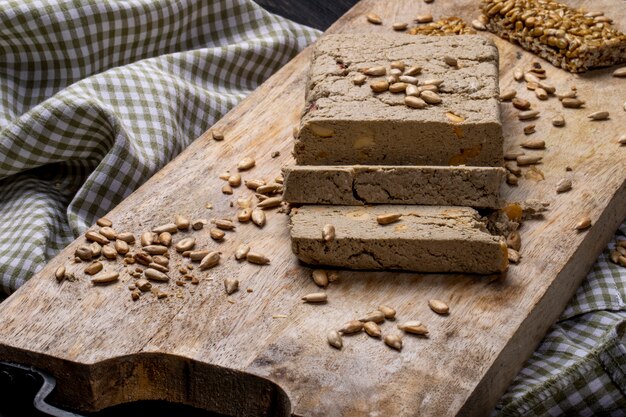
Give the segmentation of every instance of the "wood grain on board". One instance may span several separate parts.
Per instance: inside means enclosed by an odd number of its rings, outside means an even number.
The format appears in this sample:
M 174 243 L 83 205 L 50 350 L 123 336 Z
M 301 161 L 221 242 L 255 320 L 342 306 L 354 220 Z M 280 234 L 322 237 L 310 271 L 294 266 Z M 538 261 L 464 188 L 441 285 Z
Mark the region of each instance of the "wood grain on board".
M 177 234 L 196 236 L 200 247 L 215 248 L 223 253 L 221 265 L 206 272 L 193 271 L 202 280 L 198 286 L 168 287 L 170 296 L 160 301 L 148 294 L 132 302 L 127 274 L 115 285 L 94 287 L 81 272 L 77 282 L 56 283 L 54 272 L 60 264 L 70 265 L 74 250 L 85 238 L 75 241 L 0 307 L 0 359 L 32 365 L 51 372 L 59 383 L 52 399 L 53 403 L 87 412 L 130 400 L 165 399 L 232 415 L 255 415 L 265 412 L 275 415 L 340 416 L 487 415 L 568 301 L 626 213 L 626 149 L 615 141 L 626 123 L 625 101 L 626 80 L 611 77 L 611 68 L 574 76 L 541 61 L 558 92 L 576 86 L 580 97 L 588 102 L 583 110 L 563 109 L 555 97 L 541 103 L 511 77 L 514 68 L 528 68 L 534 56 L 495 37 L 500 53 L 501 89 L 513 87 L 542 111 L 534 138 L 544 138 L 547 144 L 541 169 L 546 180 L 521 179 L 520 186 L 503 188 L 508 201 L 521 201 L 532 197 L 552 203 L 544 220 L 526 222 L 522 228 L 522 263 L 512 266 L 504 279 L 457 275 L 423 275 L 410 273 L 341 271 L 339 280 L 329 285 L 327 305 L 302 304 L 301 295 L 319 290 L 309 277 L 312 270 L 299 264 L 291 252 L 286 215 L 270 210 L 263 230 L 251 224 L 240 225 L 219 244 L 210 240 L 208 229 Z M 237 211 L 228 204 L 251 191 L 242 186 L 231 196 L 221 194 L 222 181 L 216 177 L 246 155 L 255 157 L 258 165 L 242 177 L 274 179 L 284 164 L 291 163 L 292 131 L 303 107 L 303 89 L 311 48 L 306 49 L 216 124 L 227 133 L 224 142 L 215 142 L 208 132 L 109 214 L 116 230 L 139 232 L 170 221 L 177 212 L 192 218 L 233 217 Z M 457 15 L 469 21 L 479 15 L 475 1 L 436 1 L 431 4 L 406 0 L 387 1 L 363 0 L 329 29 L 329 33 L 364 31 L 391 32 L 390 23 L 409 20 L 419 13 L 430 12 L 436 17 Z M 399 321 L 419 319 L 431 329 L 429 338 L 405 336 L 401 353 L 364 334 L 344 337 L 343 351 L 328 347 L 324 334 L 384 303 L 397 308 Z M 523 128 L 510 104 L 501 104 L 507 150 L 525 139 Z M 232 253 L 242 241 L 272 259 L 267 267 L 237 262 Z M 626 11 L 619 0 L 601 0 L 588 4 L 614 18 L 622 32 L 626 27 Z M 452 307 L 450 316 L 438 316 L 428 309 L 427 299 L 443 299 Z M 227 277 L 239 279 L 241 290 L 227 298 L 222 281 Z M 567 175 L 573 178 L 574 190 L 556 196 L 556 183 Z M 586 115 L 597 110 L 611 111 L 610 120 L 590 123 Z M 584 233 L 573 230 L 582 215 L 590 215 L 594 225 Z M 382 26 L 368 25 L 363 16 L 374 11 L 385 20 Z M 560 111 L 568 121 L 564 128 L 553 128 L 549 119 Z M 396 322 L 385 322 L 382 332 L 396 332 Z M 107 262 L 106 269 L 122 269 L 121 262 Z M 567 3 L 582 7 L 582 0 Z M 84 264 L 70 266 L 77 272 Z M 269 155 L 280 150 L 278 158 Z

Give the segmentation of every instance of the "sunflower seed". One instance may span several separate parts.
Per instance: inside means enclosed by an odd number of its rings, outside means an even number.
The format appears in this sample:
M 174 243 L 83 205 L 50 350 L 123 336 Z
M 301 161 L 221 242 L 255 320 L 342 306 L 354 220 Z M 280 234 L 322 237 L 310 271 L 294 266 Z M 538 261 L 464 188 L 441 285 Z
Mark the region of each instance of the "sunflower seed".
M 97 258 L 101 255 L 102 251 L 102 247 L 99 243 L 95 242 L 92 242 L 90 246 L 90 248 L 92 252 L 92 258 Z
M 326 271 L 325 270 L 321 270 L 317 269 L 319 270 L 313 270 L 312 273 L 312 278 L 315 284 L 320 287 L 324 288 L 328 286 L 329 282 L 328 276 Z
M 105 245 L 109 243 L 109 239 L 98 233 L 93 231 L 89 231 L 85 233 L 85 237 L 88 241 L 95 242 L 96 242 L 102 245 Z
M 380 328 L 376 323 L 372 321 L 369 321 L 364 323 L 363 328 L 368 335 L 372 337 L 377 337 L 375 338 L 381 337 L 382 333 L 382 332 Z
M 154 262 L 153 262 L 148 265 L 149 268 L 154 269 L 163 273 L 167 273 L 169 272 L 169 268 L 167 267 Z
M 227 295 L 230 295 L 239 290 L 239 281 L 235 279 L 230 278 L 226 278 L 224 281 L 224 285 Z
M 405 75 L 401 75 L 403 76 L 398 77 L 399 81 L 407 84 L 408 85 L 417 85 L 419 81 L 417 77 L 413 76 Z
M 110 227 L 102 227 L 98 230 L 99 234 L 110 240 L 115 240 L 117 235 L 116 231 Z
M 398 335 L 392 334 L 388 334 L 390 335 L 385 335 L 383 339 L 385 344 L 392 348 L 397 350 L 399 351 L 401 350 L 403 345 L 402 340 L 402 338 Z
M 202 259 L 200 263 L 200 270 L 205 270 L 213 267 L 219 264 L 220 259 L 220 255 L 219 252 L 210 252 L 203 258 Z
M 112 221 L 105 217 L 101 217 L 103 218 L 98 219 L 96 223 L 98 226 L 105 227 L 111 227 L 112 225 Z
M 422 99 L 417 97 L 412 96 L 408 96 L 404 98 L 404 103 L 409 107 L 417 109 L 422 109 L 426 107 L 427 107 L 427 103 Z
M 366 18 L 368 22 L 373 24 L 378 25 L 382 24 L 382 19 L 376 14 L 372 13 L 368 13 L 366 16 Z
M 267 195 L 282 193 L 283 189 L 283 185 L 276 183 L 270 183 L 265 185 L 259 186 L 256 190 L 257 193 Z
M 224 132 L 219 129 L 213 129 L 211 133 L 212 137 L 215 141 L 222 141 L 224 138 Z
M 585 103 L 585 101 L 575 98 L 563 98 L 561 102 L 563 107 L 568 108 L 578 108 L 582 107 Z
M 240 171 L 246 171 L 254 167 L 256 163 L 254 159 L 250 157 L 246 157 L 240 161 L 237 165 L 237 169 Z
M 513 71 L 513 76 L 516 81 L 520 81 L 523 79 L 524 75 L 524 74 L 521 70 L 517 69 Z
M 178 232 L 178 228 L 176 224 L 174 223 L 169 223 L 162 225 L 152 229 L 152 232 L 158 234 L 165 232 L 169 233 L 174 234 Z
M 403 31 L 407 29 L 408 25 L 407 23 L 394 23 L 392 26 L 393 30 L 398 31 Z
M 363 71 L 364 75 L 375 76 L 381 76 L 386 75 L 387 71 L 385 67 L 383 66 L 378 66 L 374 67 L 368 68 Z
M 147 268 L 144 272 L 145 277 L 150 280 L 154 281 L 165 282 L 169 281 L 169 279 L 168 275 L 155 269 L 149 268 Z
M 64 265 L 61 265 L 56 269 L 55 274 L 54 274 L 57 281 L 60 282 L 64 280 L 66 275 L 66 269 Z
M 509 262 L 514 264 L 518 264 L 521 258 L 521 256 L 518 251 L 515 250 L 510 248 L 507 248 L 507 253 Z
M 172 241 L 172 237 L 171 233 L 167 232 L 162 232 L 164 233 L 159 234 L 158 239 L 159 244 L 168 247 L 171 245 Z
M 367 78 L 365 75 L 361 74 L 356 74 L 352 79 L 353 84 L 357 85 L 358 86 L 365 84 L 366 80 L 367 82 Z
M 561 127 L 565 125 L 565 120 L 563 116 L 559 114 L 552 119 L 552 125 L 556 127 Z
M 140 243 L 142 247 L 151 245 L 154 241 L 154 237 L 153 233 L 149 232 L 145 232 L 141 234 L 140 239 Z
M 430 14 L 422 14 L 424 15 L 420 15 L 416 16 L 415 21 L 418 23 L 429 23 L 433 21 L 433 16 Z
M 419 75 L 421 72 L 422 68 L 419 66 L 410 66 L 404 73 L 404 75 L 408 76 L 412 76 Z
M 234 194 L 233 193 L 233 190 L 231 186 L 228 184 L 227 184 L 223 186 L 221 190 L 223 194 L 230 195 Z
M 398 83 L 394 83 L 389 86 L 389 91 L 392 93 L 399 93 L 404 92 L 409 84 L 402 82 L 396 82 Z
M 378 311 L 382 312 L 385 318 L 391 320 L 395 318 L 396 313 L 395 309 L 392 308 L 385 305 L 381 305 L 378 307 Z
M 475 19 L 475 20 L 472 21 L 471 24 L 474 29 L 479 31 L 483 31 L 487 30 L 485 25 L 480 21 Z
M 255 190 L 259 187 L 266 184 L 267 183 L 263 180 L 259 179 L 253 179 L 251 180 L 245 180 L 244 182 L 247 188 L 254 190 Z
M 257 208 L 266 209 L 268 209 L 276 207 L 281 205 L 282 201 L 282 197 L 272 197 L 264 200 L 257 204 Z
M 516 91 L 512 89 L 508 89 L 501 93 L 499 97 L 501 101 L 509 101 L 516 97 Z
M 506 240 L 507 247 L 511 248 L 517 251 L 521 250 L 521 237 L 518 231 L 512 231 L 507 235 Z
M 189 238 L 185 238 L 181 240 L 175 244 L 175 250 L 180 253 L 193 249 L 196 243 L 196 239 L 191 237 Z
M 189 219 L 179 214 L 176 214 L 174 223 L 175 223 L 178 230 L 188 230 L 190 226 L 190 222 Z
M 427 79 L 421 82 L 420 81 L 420 85 L 425 86 L 432 85 L 436 86 L 440 86 L 443 82 L 443 80 L 441 79 Z
M 579 219 L 579 220 L 575 227 L 575 229 L 580 231 L 588 229 L 592 224 L 591 220 L 589 216 L 586 215 Z
M 249 252 L 246 256 L 246 260 L 251 263 L 259 265 L 265 265 L 270 263 L 270 262 L 269 258 L 268 258 L 262 254 L 255 252 Z
M 208 223 L 206 219 L 197 219 L 192 221 L 192 229 L 197 231 L 203 229 L 206 224 Z
M 548 99 L 548 95 L 547 91 L 540 87 L 539 87 L 535 89 L 535 93 L 536 97 L 540 100 L 546 100 Z
M 343 325 L 338 331 L 339 333 L 346 334 L 351 334 L 359 332 L 363 330 L 363 322 L 356 320 L 351 320 Z
M 242 181 L 241 176 L 240 174 L 232 174 L 227 181 L 230 186 L 235 188 L 240 186 Z
M 167 247 L 160 245 L 150 245 L 143 248 L 143 250 L 147 253 L 151 255 L 163 255 L 163 254 L 167 253 L 168 249 Z
M 266 221 L 266 216 L 263 210 L 257 208 L 252 211 L 251 215 L 251 219 L 253 223 L 259 227 L 263 227 L 265 225 Z
M 599 111 L 588 115 L 588 119 L 589 118 L 594 121 L 596 121 L 605 120 L 609 118 L 609 112 L 605 111 Z
M 218 241 L 219 241 L 223 240 L 225 236 L 225 232 L 224 231 L 217 228 L 211 228 L 210 231 L 210 236 L 213 240 Z
M 622 67 L 613 71 L 612 75 L 615 77 L 626 77 L 626 67 Z
M 531 120 L 536 118 L 539 116 L 540 112 L 536 110 L 525 110 L 527 111 L 522 111 L 518 113 L 518 119 L 522 121 L 527 120 Z
M 444 302 L 440 300 L 434 299 L 428 300 L 428 304 L 432 311 L 433 311 L 438 314 L 444 315 L 449 314 L 449 306 Z
M 75 256 L 84 261 L 87 261 L 92 259 L 93 255 L 93 253 L 90 246 L 88 245 L 80 245 L 75 251 Z
M 189 253 L 189 257 L 191 261 L 200 261 L 204 259 L 210 252 L 209 250 L 197 250 L 195 251 L 190 251 Z
M 118 253 L 116 249 L 116 248 L 107 245 L 102 248 L 102 254 L 105 258 L 110 259 L 114 259 L 117 257 Z
M 558 193 L 563 193 L 568 191 L 572 189 L 572 181 L 569 179 L 565 179 L 565 178 L 560 180 L 557 184 L 556 191 Z
M 529 135 L 533 133 L 535 133 L 536 129 L 535 131 L 536 126 L 534 125 L 528 125 L 523 128 L 523 132 L 525 135 Z
M 378 224 L 383 225 L 385 225 L 393 223 L 399 221 L 402 216 L 402 214 L 398 213 L 386 213 L 388 214 L 384 214 L 377 216 L 376 220 L 377 220 Z
M 359 319 L 359 321 L 363 322 L 367 322 L 369 321 L 377 323 L 381 323 L 385 321 L 385 316 L 383 312 L 378 310 L 376 310 L 366 314 L 365 316 Z
M 388 90 L 389 86 L 389 82 L 387 81 L 376 81 L 369 84 L 372 91 L 376 93 L 380 93 Z
M 96 285 L 99 284 L 107 284 L 112 283 L 118 281 L 119 277 L 119 273 L 115 272 L 107 272 L 109 273 L 104 273 L 98 276 L 97 276 L 91 280 L 92 284 Z
M 230 178 L 230 173 L 231 172 L 227 171 L 222 173 L 217 177 L 220 179 L 226 181 Z
M 520 110 L 527 110 L 529 109 L 531 105 L 529 101 L 518 97 L 514 97 L 512 100 L 512 103 L 514 107 Z
M 554 94 L 556 90 L 556 89 L 554 86 L 543 81 L 540 81 L 537 85 L 549 94 Z
M 622 145 L 626 145 L 626 134 L 622 134 L 617 140 L 618 144 Z
M 545 149 L 545 141 L 541 140 L 529 140 L 521 143 L 520 146 L 524 148 L 538 150 Z
M 148 253 L 144 252 L 139 252 L 135 254 L 134 253 L 133 259 L 134 257 L 135 261 L 146 266 L 153 262 L 152 258 Z
M 421 91 L 417 86 L 408 84 L 406 88 L 405 93 L 407 96 L 411 96 L 418 97 Z
M 235 252 L 235 258 L 236 260 L 240 260 L 245 259 L 250 250 L 250 246 L 245 244 L 240 244 L 242 245 L 239 245 Z
M 302 300 L 308 303 L 323 303 L 327 302 L 327 294 L 323 292 L 319 292 L 315 293 L 311 293 L 306 295 L 302 297 Z
M 240 223 L 245 223 L 249 221 L 251 217 L 252 211 L 250 208 L 245 208 L 241 210 L 237 213 L 237 218 Z
M 513 186 L 517 185 L 519 181 L 517 176 L 511 173 L 508 173 L 506 177 L 506 183 Z
M 335 348 L 341 350 L 343 346 L 342 338 L 339 332 L 335 331 L 336 330 L 332 330 L 327 333 L 327 340 L 330 345 Z
M 138 280 L 135 283 L 136 288 L 143 292 L 147 292 L 148 290 L 149 292 L 152 287 L 152 285 L 147 279 L 143 278 L 142 278 Z
M 427 327 L 419 321 L 409 321 L 397 325 L 397 328 L 405 332 L 420 335 L 425 335 L 429 333 Z
M 325 224 L 322 230 L 322 239 L 326 242 L 330 242 L 334 240 L 335 238 L 335 227 L 331 224 Z
M 427 91 L 422 91 L 420 94 L 420 98 L 424 100 L 426 103 L 431 104 L 438 104 L 442 102 L 442 100 L 440 96 L 436 93 L 435 92 L 426 90 Z
M 114 247 L 117 253 L 121 255 L 126 255 L 129 251 L 129 244 L 124 241 L 119 239 L 115 241 Z

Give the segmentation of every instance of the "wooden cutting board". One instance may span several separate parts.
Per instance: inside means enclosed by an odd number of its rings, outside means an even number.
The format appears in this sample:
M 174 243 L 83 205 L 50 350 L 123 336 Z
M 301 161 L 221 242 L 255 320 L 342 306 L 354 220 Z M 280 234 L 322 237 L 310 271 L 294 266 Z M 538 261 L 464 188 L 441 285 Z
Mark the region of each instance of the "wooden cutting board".
M 528 68 L 534 56 L 500 39 L 495 39 L 500 51 L 501 88 L 514 87 L 542 111 L 534 138 L 543 138 L 548 143 L 540 169 L 546 180 L 521 179 L 520 186 L 503 190 L 509 202 L 534 198 L 552 202 L 545 220 L 526 222 L 521 230 L 523 262 L 511 267 L 505 279 L 455 275 L 426 275 L 390 272 L 340 272 L 340 279 L 329 286 L 327 305 L 302 304 L 300 296 L 318 290 L 310 278 L 311 269 L 301 266 L 291 253 L 286 214 L 269 211 L 267 224 L 262 230 L 251 224 L 239 225 L 220 245 L 210 240 L 207 229 L 193 233 L 201 245 L 223 251 L 223 263 L 207 272 L 193 271 L 201 280 L 199 286 L 169 287 L 170 297 L 160 300 L 149 294 L 134 302 L 127 287 L 132 280 L 125 272 L 121 283 L 95 288 L 81 272 L 77 282 L 56 283 L 54 272 L 60 264 L 71 265 L 74 249 L 85 240 L 81 236 L 0 307 L 0 358 L 45 369 L 57 378 L 59 386 L 51 400 L 66 407 L 89 412 L 132 400 L 165 399 L 232 415 L 364 416 L 487 415 L 568 301 L 626 213 L 626 148 L 615 141 L 626 125 L 626 80 L 611 77 L 611 68 L 575 76 L 541 61 L 551 82 L 562 92 L 574 84 L 587 104 L 582 110 L 562 109 L 556 97 L 541 103 L 512 78 L 513 68 Z M 227 133 L 224 142 L 214 142 L 208 132 L 109 214 L 116 230 L 137 233 L 172 220 L 176 212 L 195 218 L 233 217 L 237 209 L 228 204 L 251 191 L 240 186 L 232 197 L 222 194 L 219 173 L 232 169 L 243 156 L 255 156 L 258 165 L 243 177 L 273 179 L 285 164 L 291 163 L 292 131 L 303 106 L 303 89 L 311 48 L 306 49 L 216 124 Z M 384 1 L 362 0 L 327 32 L 391 31 L 390 24 L 429 11 L 436 17 L 458 15 L 470 21 L 478 15 L 475 1 L 436 1 L 431 4 L 408 0 Z M 344 338 L 345 346 L 340 352 L 327 346 L 326 332 L 383 304 L 397 308 L 399 320 L 420 319 L 430 328 L 430 338 L 405 337 L 401 353 L 364 334 Z M 526 138 L 510 104 L 501 104 L 507 150 Z M 272 259 L 267 267 L 236 262 L 231 254 L 242 241 Z M 592 9 L 605 11 L 625 31 L 626 12 L 620 0 L 594 0 Z M 449 317 L 438 316 L 428 309 L 427 299 L 443 299 L 452 306 Z M 228 298 L 223 290 L 225 277 L 239 278 L 241 290 Z M 574 190 L 557 196 L 556 183 L 566 176 L 573 178 Z M 611 111 L 610 121 L 590 122 L 585 116 L 598 109 Z M 582 215 L 590 215 L 594 227 L 583 233 L 573 230 Z M 382 27 L 366 24 L 364 14 L 376 11 L 384 20 Z M 561 111 L 568 122 L 564 128 L 551 127 L 550 118 Z M 396 332 L 394 322 L 386 322 L 382 332 Z M 107 264 L 107 269 L 123 269 L 119 262 Z M 582 7 L 582 0 L 567 2 Z M 84 264 L 71 266 L 78 272 Z

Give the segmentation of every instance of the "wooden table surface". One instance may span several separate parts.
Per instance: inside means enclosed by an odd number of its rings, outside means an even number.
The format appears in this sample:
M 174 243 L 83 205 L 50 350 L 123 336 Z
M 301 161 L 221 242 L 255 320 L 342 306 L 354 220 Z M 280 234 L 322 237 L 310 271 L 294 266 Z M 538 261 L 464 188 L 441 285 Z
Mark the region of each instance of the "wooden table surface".
M 504 279 L 457 275 L 428 275 L 409 273 L 339 271 L 340 279 L 329 286 L 327 305 L 302 304 L 301 295 L 318 290 L 310 278 L 311 269 L 299 264 L 291 252 L 286 214 L 269 210 L 267 224 L 262 230 L 251 224 L 240 225 L 219 244 L 210 240 L 208 230 L 175 234 L 175 240 L 194 234 L 200 247 L 215 248 L 223 253 L 221 265 L 206 272 L 193 271 L 202 280 L 198 286 L 162 284 L 172 295 L 160 301 L 148 294 L 132 302 L 127 285 L 132 281 L 120 262 L 107 262 L 106 269 L 122 271 L 121 283 L 94 287 L 81 271 L 86 264 L 71 264 L 75 248 L 85 241 L 81 236 L 0 307 L 0 358 L 49 370 L 58 380 L 59 388 L 52 396 L 53 402 L 86 412 L 133 400 L 161 399 L 183 403 L 230 415 L 375 416 L 452 415 L 487 415 L 564 307 L 626 214 L 626 147 L 617 145 L 617 137 L 626 124 L 625 80 L 611 77 L 611 68 L 573 76 L 542 61 L 550 81 L 562 92 L 574 85 L 587 104 L 583 110 L 563 109 L 555 97 L 541 103 L 512 78 L 513 68 L 528 68 L 534 56 L 487 33 L 500 50 L 501 89 L 513 87 L 542 111 L 534 136 L 547 142 L 540 168 L 545 180 L 522 178 L 519 186 L 503 188 L 507 201 L 544 200 L 552 203 L 545 219 L 526 222 L 521 229 L 523 262 L 512 266 Z M 138 233 L 172 220 L 177 212 L 192 218 L 234 217 L 236 210 L 229 203 L 252 192 L 240 186 L 232 196 L 222 194 L 219 173 L 231 169 L 245 156 L 255 156 L 258 165 L 242 177 L 273 179 L 291 159 L 292 131 L 303 107 L 304 83 L 311 51 L 309 47 L 216 124 L 226 135 L 224 142 L 215 142 L 208 132 L 109 214 L 116 230 Z M 458 15 L 470 21 L 479 15 L 474 0 L 425 2 L 363 0 L 330 28 L 329 32 L 391 32 L 390 24 L 429 11 L 436 17 Z M 362 333 L 345 339 L 341 352 L 327 346 L 325 333 L 377 307 L 381 302 L 397 308 L 399 321 L 418 319 L 429 325 L 430 338 L 405 336 L 403 350 L 399 353 Z M 506 150 L 514 148 L 526 138 L 511 104 L 501 104 Z M 266 267 L 238 262 L 231 255 L 242 241 L 272 260 Z M 613 17 L 621 30 L 626 29 L 626 12 L 620 0 L 597 0 L 592 7 Z M 442 299 L 451 305 L 450 316 L 437 316 L 426 305 L 430 298 Z M 53 273 L 61 263 L 77 273 L 78 281 L 57 283 Z M 565 175 L 573 178 L 574 190 L 557 196 L 555 186 Z M 223 279 L 238 278 L 241 290 L 229 297 L 224 293 Z M 582 233 L 573 229 L 582 215 L 590 215 L 594 226 Z M 610 110 L 608 121 L 590 122 L 586 116 L 596 110 Z M 376 11 L 384 20 L 382 27 L 365 23 L 364 14 Z M 555 113 L 564 113 L 568 125 L 555 129 L 549 121 Z M 394 322 L 386 322 L 382 332 L 396 332 Z M 569 0 L 568 5 L 583 6 L 583 1 Z M 278 158 L 269 155 L 280 150 Z

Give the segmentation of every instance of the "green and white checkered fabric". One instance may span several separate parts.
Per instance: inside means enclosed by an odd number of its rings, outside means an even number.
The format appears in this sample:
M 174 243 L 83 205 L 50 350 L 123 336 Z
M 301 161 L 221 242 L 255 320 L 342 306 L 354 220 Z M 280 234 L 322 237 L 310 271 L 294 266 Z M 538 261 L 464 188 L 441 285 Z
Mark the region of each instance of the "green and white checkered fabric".
M 249 0 L 56 0 L 11 0 L 0 3 L 0 227 L 0 284 L 3 291 L 10 294 L 43 266 L 56 253 L 160 169 L 245 96 L 320 33 L 268 13 Z M 626 351 L 619 340 L 625 329 L 626 270 L 608 262 L 608 251 L 601 256 L 565 312 L 511 386 L 493 414 L 505 416 L 592 415 L 626 416 Z
M 81 0 L 13 0 L 0 3 L 0 215 L 0 283 L 4 292 L 11 293 L 36 272 L 57 252 L 154 174 L 237 103 L 315 38 L 319 32 L 270 14 L 249 0 L 142 0 L 120 1 Z

